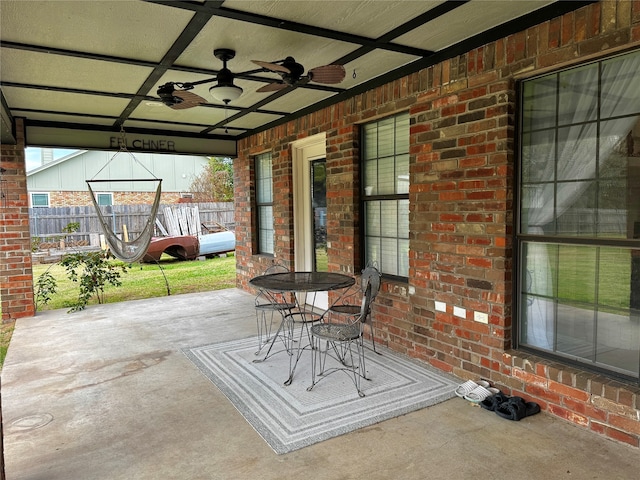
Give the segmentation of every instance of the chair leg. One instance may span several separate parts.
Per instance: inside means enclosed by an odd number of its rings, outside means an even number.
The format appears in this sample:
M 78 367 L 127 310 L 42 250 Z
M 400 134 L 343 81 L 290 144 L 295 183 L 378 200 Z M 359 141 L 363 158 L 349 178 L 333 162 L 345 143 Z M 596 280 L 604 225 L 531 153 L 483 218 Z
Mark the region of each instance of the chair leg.
M 361 379 L 370 380 L 367 376 L 366 371 L 364 345 L 363 336 L 353 341 L 345 343 L 339 342 L 325 341 L 325 346 L 322 350 L 322 340 L 314 338 L 313 342 L 312 363 L 312 382 L 306 391 L 311 391 L 322 379 L 337 371 L 342 371 L 350 376 L 360 397 L 364 397 L 365 395 L 361 387 Z M 338 356 L 334 359 L 341 363 L 343 367 L 336 367 L 326 368 L 328 355 L 330 351 L 334 351 Z M 339 347 L 335 343 L 340 343 Z M 342 354 L 337 354 L 339 350 Z
M 371 335 L 372 347 L 374 352 L 379 355 L 382 355 L 382 353 L 377 351 L 376 347 L 374 330 L 373 321 L 370 317 L 369 319 L 370 335 Z
M 285 330 L 285 321 L 284 317 L 283 317 L 277 330 L 272 337 L 270 335 L 271 327 L 269 327 L 269 332 L 270 340 L 263 344 L 255 354 L 259 355 L 268 342 L 269 347 L 263 358 L 253 360 L 254 363 L 260 363 L 266 360 L 270 356 L 275 343 L 280 337 L 283 341 L 285 350 L 289 352 L 289 348 L 290 338 L 289 332 Z M 272 322 L 273 320 L 273 315 L 275 315 L 276 311 L 273 311 L 272 314 Z M 276 313 L 282 315 L 281 311 Z M 259 342 L 261 341 L 259 338 Z
M 271 330 L 273 322 L 273 311 L 269 312 L 271 313 L 269 320 L 267 320 L 267 311 L 263 310 L 256 310 L 257 335 L 258 337 L 258 348 L 254 355 L 259 355 L 263 348 L 268 344 L 271 337 Z

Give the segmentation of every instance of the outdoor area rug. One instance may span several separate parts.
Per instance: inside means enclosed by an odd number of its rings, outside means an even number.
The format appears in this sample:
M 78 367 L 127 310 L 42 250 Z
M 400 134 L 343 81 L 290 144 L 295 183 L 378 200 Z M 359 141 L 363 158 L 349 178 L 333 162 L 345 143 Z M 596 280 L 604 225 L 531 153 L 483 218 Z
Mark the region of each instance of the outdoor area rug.
M 345 373 L 337 372 L 320 381 L 310 393 L 307 388 L 311 383 L 311 352 L 304 351 L 290 386 L 285 386 L 284 381 L 288 378 L 289 358 L 285 352 L 277 353 L 261 363 L 255 363 L 256 338 L 238 340 L 184 349 L 186 356 L 217 386 L 276 453 L 282 454 L 441 402 L 455 396 L 454 392 L 457 382 L 385 349 L 382 355 L 366 350 L 366 368 L 371 381 L 362 380 L 363 398 L 359 397 L 352 380 Z

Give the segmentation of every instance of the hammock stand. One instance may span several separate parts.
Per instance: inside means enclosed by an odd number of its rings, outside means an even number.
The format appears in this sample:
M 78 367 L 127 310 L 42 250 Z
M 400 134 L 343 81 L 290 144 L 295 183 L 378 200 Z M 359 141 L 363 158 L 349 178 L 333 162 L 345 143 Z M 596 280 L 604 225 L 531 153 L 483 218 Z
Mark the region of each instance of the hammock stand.
M 114 155 L 98 172 L 91 180 L 86 180 L 89 192 L 107 243 L 115 257 L 125 262 L 130 263 L 136 262 L 143 258 L 148 248 L 154 232 L 155 220 L 160 203 L 162 179 L 159 179 L 135 158 L 126 148 L 126 142 L 123 140 L 121 150 Z M 91 183 L 108 182 L 158 182 L 155 195 L 150 214 L 141 233 L 131 241 L 119 238 L 110 225 L 110 219 L 104 217 L 102 210 L 98 204 Z M 140 165 L 153 176 L 153 178 L 141 179 L 96 179 L 94 178 L 122 152 L 126 152 Z

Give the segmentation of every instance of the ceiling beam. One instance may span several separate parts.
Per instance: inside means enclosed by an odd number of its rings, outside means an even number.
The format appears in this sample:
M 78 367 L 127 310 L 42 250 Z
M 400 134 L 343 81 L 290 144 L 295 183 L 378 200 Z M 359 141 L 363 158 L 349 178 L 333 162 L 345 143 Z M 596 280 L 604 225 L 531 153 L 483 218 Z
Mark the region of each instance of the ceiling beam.
M 386 42 L 380 42 L 375 39 L 343 32 L 285 20 L 278 18 L 255 14 L 218 6 L 206 4 L 202 5 L 194 2 L 167 0 L 142 0 L 151 3 L 198 12 L 205 12 L 211 15 L 284 30 L 316 36 L 358 45 L 367 46 L 377 49 L 381 49 L 420 57 L 430 55 L 430 51 L 408 46 Z

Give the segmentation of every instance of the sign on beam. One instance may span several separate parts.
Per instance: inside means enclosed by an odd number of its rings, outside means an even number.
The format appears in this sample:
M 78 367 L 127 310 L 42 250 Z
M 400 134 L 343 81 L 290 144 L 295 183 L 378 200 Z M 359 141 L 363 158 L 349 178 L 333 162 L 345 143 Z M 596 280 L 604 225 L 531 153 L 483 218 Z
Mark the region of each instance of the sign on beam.
M 152 153 L 173 154 L 189 154 L 209 156 L 237 157 L 236 141 L 224 139 L 151 134 L 126 132 L 124 136 L 128 150 Z M 123 136 L 119 133 L 107 131 L 72 129 L 53 127 L 26 125 L 26 146 L 42 146 L 58 148 L 66 148 L 110 151 L 109 150 L 121 150 Z

